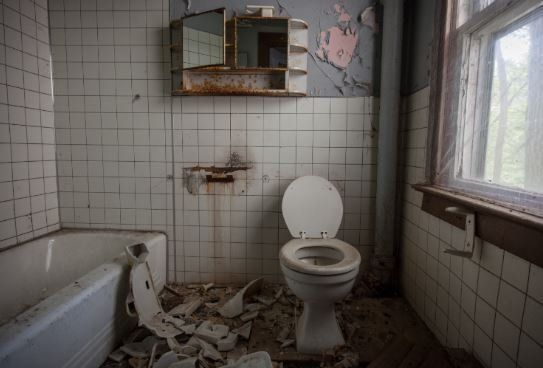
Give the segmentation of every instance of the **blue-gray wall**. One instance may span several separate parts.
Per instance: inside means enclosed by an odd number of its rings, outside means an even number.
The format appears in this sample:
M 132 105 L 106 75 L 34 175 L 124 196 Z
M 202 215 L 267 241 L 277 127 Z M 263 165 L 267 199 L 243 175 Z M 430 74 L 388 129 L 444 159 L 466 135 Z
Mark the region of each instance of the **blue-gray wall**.
M 432 46 L 434 31 L 434 21 L 436 6 L 435 0 L 405 0 L 404 25 L 404 43 L 402 79 L 402 95 L 409 95 L 429 85 L 429 81 L 432 57 Z

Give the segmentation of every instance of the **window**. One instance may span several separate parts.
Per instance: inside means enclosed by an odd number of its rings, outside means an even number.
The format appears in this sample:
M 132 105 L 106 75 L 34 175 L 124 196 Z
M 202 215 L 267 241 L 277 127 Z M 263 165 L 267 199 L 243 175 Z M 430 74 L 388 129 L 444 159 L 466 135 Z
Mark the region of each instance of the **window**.
M 435 184 L 543 217 L 543 2 L 531 0 L 449 0 L 447 8 L 447 21 L 443 38 L 444 44 L 442 78 L 440 82 L 439 125 L 437 132 L 431 180 Z

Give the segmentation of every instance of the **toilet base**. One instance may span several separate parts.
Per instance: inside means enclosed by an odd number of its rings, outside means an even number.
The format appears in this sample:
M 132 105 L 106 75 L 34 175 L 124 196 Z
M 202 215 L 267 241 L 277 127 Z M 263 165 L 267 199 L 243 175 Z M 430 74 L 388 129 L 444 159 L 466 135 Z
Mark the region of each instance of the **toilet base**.
M 345 341 L 336 318 L 334 303 L 326 303 L 304 302 L 304 310 L 298 321 L 296 329 L 296 337 L 297 351 L 301 353 L 314 354 L 319 354 L 335 346 L 345 345 Z

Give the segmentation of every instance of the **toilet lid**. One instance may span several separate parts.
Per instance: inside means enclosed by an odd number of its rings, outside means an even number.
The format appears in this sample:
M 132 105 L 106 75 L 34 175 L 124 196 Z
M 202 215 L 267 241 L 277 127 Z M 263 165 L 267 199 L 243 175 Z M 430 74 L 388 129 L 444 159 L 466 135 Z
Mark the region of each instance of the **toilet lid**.
M 287 188 L 283 197 L 282 204 L 282 213 L 291 235 L 296 238 L 300 238 L 302 232 L 305 232 L 307 238 L 322 238 L 322 232 L 327 232 L 327 236 L 331 238 L 335 237 L 340 225 L 342 219 L 343 209 L 342 200 L 336 188 L 328 181 L 322 177 L 314 176 L 304 176 L 293 181 Z

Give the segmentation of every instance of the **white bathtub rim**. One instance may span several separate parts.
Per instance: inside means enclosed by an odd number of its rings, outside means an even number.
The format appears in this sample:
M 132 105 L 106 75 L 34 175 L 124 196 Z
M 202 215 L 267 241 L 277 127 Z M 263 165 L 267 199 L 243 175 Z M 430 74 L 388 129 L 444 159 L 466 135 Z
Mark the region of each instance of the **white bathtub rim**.
M 133 238 L 144 241 L 158 235 L 162 235 L 167 238 L 166 232 L 159 230 L 155 230 L 151 229 L 147 230 L 143 229 L 122 229 L 100 228 L 89 228 L 67 227 L 62 227 L 62 228 L 46 233 L 34 238 L 18 243 L 10 245 L 0 249 L 0 254 L 7 251 L 26 245 L 29 243 L 41 240 L 45 238 L 55 238 L 69 235 L 85 233 L 107 234 L 115 235 L 127 238 Z
M 117 258 L 115 262 L 106 263 L 99 266 L 83 276 L 12 319 L 0 327 L 0 362 L 13 351 L 17 350 L 21 345 L 25 343 L 38 332 L 62 318 L 65 312 L 71 310 L 75 305 L 79 304 L 84 297 L 99 289 L 112 280 L 121 275 L 124 270 L 128 266 L 127 262 Z M 13 339 L 13 336 L 20 336 L 21 338 Z
M 122 250 L 117 256 L 106 261 L 41 301 L 0 325 L 0 363 L 8 356 L 30 340 L 38 332 L 62 318 L 64 314 L 88 296 L 125 272 L 129 266 L 126 254 Z M 167 241 L 166 234 L 157 231 L 149 232 L 127 230 L 63 229 L 55 233 L 55 237 L 71 234 L 91 233 L 102 234 L 108 234 L 125 238 L 132 239 L 135 243 L 156 240 L 163 238 Z M 13 336 L 21 336 L 14 340 Z M 52 233 L 45 236 L 52 237 Z

